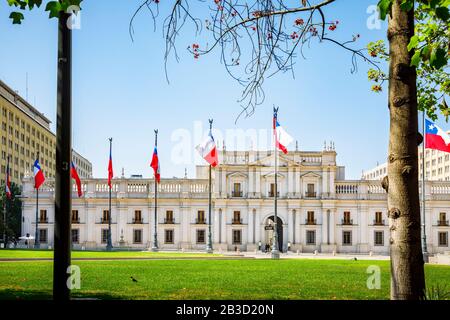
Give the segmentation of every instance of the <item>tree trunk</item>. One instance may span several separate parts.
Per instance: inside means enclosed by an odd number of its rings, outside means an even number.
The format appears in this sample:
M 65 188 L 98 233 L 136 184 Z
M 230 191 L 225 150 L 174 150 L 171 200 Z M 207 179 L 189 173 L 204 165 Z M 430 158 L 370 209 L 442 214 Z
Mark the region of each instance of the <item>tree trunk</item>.
M 394 0 L 389 21 L 388 32 L 388 38 L 390 45 L 389 94 L 390 126 L 389 150 L 388 159 L 388 182 L 384 184 L 388 190 L 388 211 L 390 231 L 391 277 L 391 300 L 411 300 L 423 299 L 425 292 L 424 267 L 421 245 L 420 212 L 418 180 L 418 115 L 417 104 L 416 69 L 410 65 L 412 55 L 407 49 L 410 39 L 414 34 L 414 10 L 405 11 L 400 8 L 401 0 Z

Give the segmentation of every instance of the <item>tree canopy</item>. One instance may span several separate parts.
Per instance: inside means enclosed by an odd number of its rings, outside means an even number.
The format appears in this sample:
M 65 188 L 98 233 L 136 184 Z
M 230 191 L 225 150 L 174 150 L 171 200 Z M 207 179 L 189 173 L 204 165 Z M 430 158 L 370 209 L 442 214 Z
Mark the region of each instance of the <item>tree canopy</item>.
M 450 115 L 450 110 L 445 99 L 445 97 L 450 95 L 450 74 L 449 66 L 450 44 L 450 0 L 404 0 L 402 3 L 403 10 L 410 10 L 415 6 L 415 34 L 411 39 L 408 48 L 412 55 L 411 66 L 416 67 L 418 78 L 418 109 L 426 112 L 428 117 L 435 120 L 439 114 L 443 115 L 447 122 Z M 379 41 L 370 43 L 367 48 L 372 57 L 387 61 L 389 60 L 389 53 L 385 45 L 384 39 Z M 372 86 L 372 90 L 377 92 L 381 91 L 383 82 L 388 79 L 385 72 L 371 68 L 368 73 L 368 78 L 376 83 Z M 389 15 L 390 9 L 393 0 L 381 0 L 378 5 L 380 12 L 380 17 L 385 20 Z

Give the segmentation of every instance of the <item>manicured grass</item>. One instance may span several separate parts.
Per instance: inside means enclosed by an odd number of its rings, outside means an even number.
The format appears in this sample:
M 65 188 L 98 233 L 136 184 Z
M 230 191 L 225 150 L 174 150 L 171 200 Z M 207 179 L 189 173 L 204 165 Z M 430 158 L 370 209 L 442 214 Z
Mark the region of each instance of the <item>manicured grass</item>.
M 80 298 L 118 299 L 334 299 L 389 299 L 389 261 L 313 260 L 206 260 L 170 260 L 104 261 L 78 261 L 74 263 L 81 268 L 81 290 L 73 290 L 73 296 Z M 34 299 L 51 298 L 52 278 L 52 262 L 0 262 L 0 299 Z M 426 265 L 427 285 L 450 284 L 450 266 Z M 373 264 L 381 268 L 381 290 L 368 290 L 366 284 L 368 275 L 365 270 Z M 138 280 L 137 284 L 131 280 L 131 276 Z
M 120 251 L 116 252 L 96 251 L 72 251 L 72 258 L 112 258 L 170 258 L 209 257 L 216 257 L 221 256 L 216 254 L 196 253 L 181 253 L 175 252 L 171 253 L 163 252 L 154 252 L 132 251 Z M 53 259 L 53 251 L 45 250 L 0 250 L 0 259 L 31 259 L 35 258 L 40 259 Z

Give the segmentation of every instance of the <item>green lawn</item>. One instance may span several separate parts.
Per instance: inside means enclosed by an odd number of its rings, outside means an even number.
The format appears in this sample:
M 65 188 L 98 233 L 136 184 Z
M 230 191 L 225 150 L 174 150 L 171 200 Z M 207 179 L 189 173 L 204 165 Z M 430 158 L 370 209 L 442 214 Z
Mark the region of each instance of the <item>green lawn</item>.
M 120 299 L 336 299 L 389 299 L 389 261 L 313 260 L 208 260 L 169 260 L 97 261 L 77 261 L 73 263 L 81 267 L 81 289 L 73 291 L 73 296 L 80 298 Z M 51 298 L 52 278 L 52 262 L 0 262 L 0 299 L 24 299 Z M 450 266 L 426 265 L 427 285 L 450 284 Z M 382 281 L 380 290 L 370 290 L 366 288 L 367 275 L 366 270 L 369 265 L 378 265 L 381 269 L 381 277 Z M 137 279 L 137 283 L 131 282 L 131 276 Z
M 154 252 L 132 251 L 120 251 L 116 252 L 96 251 L 72 251 L 72 258 L 76 259 L 79 258 L 147 258 L 170 258 L 209 257 L 211 256 L 216 257 L 221 256 L 216 254 L 196 253 L 181 253 L 175 252 L 171 253 L 163 252 Z M 53 251 L 45 250 L 0 250 L 0 259 L 53 259 Z

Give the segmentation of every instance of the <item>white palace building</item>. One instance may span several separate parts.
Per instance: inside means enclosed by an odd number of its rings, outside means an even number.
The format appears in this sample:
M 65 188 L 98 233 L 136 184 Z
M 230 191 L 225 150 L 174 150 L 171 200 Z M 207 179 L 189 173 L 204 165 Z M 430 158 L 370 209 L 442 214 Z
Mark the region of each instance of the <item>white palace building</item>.
M 378 180 L 345 180 L 345 168 L 336 164 L 336 152 L 332 147 L 320 152 L 292 151 L 287 155 L 279 154 L 278 184 L 278 222 L 280 250 L 293 252 L 360 253 L 389 254 L 389 223 L 387 215 L 387 196 Z M 227 251 L 255 251 L 269 243 L 273 234 L 274 198 L 274 153 L 263 151 L 223 151 L 219 152 L 220 165 L 213 170 L 212 219 L 213 250 Z M 159 186 L 157 230 L 158 246 L 161 250 L 205 250 L 208 234 L 208 166 L 198 166 L 196 179 L 180 178 L 162 179 Z M 152 245 L 154 222 L 154 179 L 130 179 L 123 177 L 113 180 L 112 205 L 112 240 L 114 248 L 133 249 L 149 249 Z M 72 240 L 75 249 L 96 250 L 105 248 L 108 228 L 108 206 L 109 193 L 106 179 L 86 179 L 81 183 L 85 194 L 80 199 L 73 193 Z M 426 184 L 426 234 L 429 253 L 439 253 L 450 250 L 448 241 L 450 206 L 450 182 L 429 180 Z M 39 194 L 39 233 L 42 247 L 53 247 L 54 219 L 54 181 L 47 181 Z M 23 234 L 35 235 L 35 223 L 36 201 L 32 177 L 25 177 L 23 181 Z

